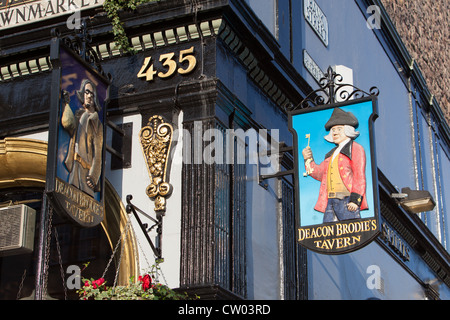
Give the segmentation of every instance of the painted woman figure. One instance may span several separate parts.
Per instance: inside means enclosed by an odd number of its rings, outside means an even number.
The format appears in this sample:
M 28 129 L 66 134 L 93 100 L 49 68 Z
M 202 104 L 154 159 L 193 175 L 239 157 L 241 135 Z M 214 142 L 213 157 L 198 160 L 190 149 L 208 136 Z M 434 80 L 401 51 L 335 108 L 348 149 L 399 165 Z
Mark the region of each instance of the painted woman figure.
M 331 132 L 324 138 L 329 142 L 336 144 L 336 147 L 329 152 L 322 163 L 318 164 L 314 161 L 312 152 L 310 147 L 305 148 L 302 152 L 309 175 L 313 178 L 321 182 L 319 193 L 319 197 L 314 209 L 324 214 L 323 223 L 360 218 L 360 211 L 368 208 L 366 197 L 366 178 L 365 174 L 366 162 L 366 157 L 364 148 L 354 140 L 359 136 L 359 132 L 355 131 L 359 124 L 357 118 L 350 112 L 346 112 L 336 107 L 333 112 L 331 117 L 325 125 L 325 129 Z
M 70 100 L 69 93 L 64 90 L 65 107 L 61 119 L 62 126 L 71 136 L 67 156 L 64 163 L 70 173 L 68 182 L 91 196 L 100 189 L 99 182 L 102 170 L 103 126 L 99 118 L 100 105 L 98 99 L 96 85 L 91 81 L 85 78 L 81 84 L 80 90 L 76 93 L 78 100 L 82 106 L 74 114 L 69 106 Z

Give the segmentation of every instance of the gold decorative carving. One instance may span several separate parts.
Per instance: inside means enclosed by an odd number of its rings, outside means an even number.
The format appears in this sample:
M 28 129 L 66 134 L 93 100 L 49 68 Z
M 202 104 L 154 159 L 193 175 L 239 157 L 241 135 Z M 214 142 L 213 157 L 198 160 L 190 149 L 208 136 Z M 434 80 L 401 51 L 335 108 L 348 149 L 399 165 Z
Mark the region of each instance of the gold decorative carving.
M 6 138 L 0 141 L 0 189 L 18 188 L 27 187 L 37 187 L 44 188 L 46 180 L 47 148 L 47 142 L 33 139 L 21 138 Z M 126 209 L 113 185 L 105 178 L 105 218 L 101 224 L 110 244 L 112 251 L 120 236 L 125 237 L 124 231 L 128 217 Z M 119 285 L 124 285 L 128 284 L 130 277 L 136 278 L 139 271 L 137 256 L 134 249 L 136 245 L 134 233 L 130 232 L 126 238 L 121 264 L 118 281 Z
M 173 133 L 173 127 L 169 124 L 164 122 L 163 117 L 156 115 L 149 119 L 147 126 L 142 128 L 140 132 L 140 140 L 142 149 L 147 162 L 147 167 L 150 175 L 151 183 L 147 188 L 146 192 L 149 198 L 155 201 L 155 212 L 165 212 L 166 208 L 166 198 L 172 193 L 172 187 L 166 179 L 167 175 L 167 169 L 168 159 L 171 148 Z
M 38 140 L 19 138 L 6 138 L 0 141 L 0 188 L 27 187 L 41 187 L 45 185 L 46 168 L 47 160 L 47 143 Z

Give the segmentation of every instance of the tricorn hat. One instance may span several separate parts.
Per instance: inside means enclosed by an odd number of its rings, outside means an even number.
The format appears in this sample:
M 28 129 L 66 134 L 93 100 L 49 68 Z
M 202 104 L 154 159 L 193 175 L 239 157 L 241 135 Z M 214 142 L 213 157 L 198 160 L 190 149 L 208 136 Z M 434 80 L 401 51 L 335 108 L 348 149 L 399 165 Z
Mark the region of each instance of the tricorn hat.
M 349 125 L 355 128 L 357 128 L 359 124 L 358 120 L 354 115 L 354 114 L 350 112 L 346 112 L 338 108 L 335 108 L 329 120 L 325 125 L 325 128 L 328 132 L 333 126 L 340 125 Z

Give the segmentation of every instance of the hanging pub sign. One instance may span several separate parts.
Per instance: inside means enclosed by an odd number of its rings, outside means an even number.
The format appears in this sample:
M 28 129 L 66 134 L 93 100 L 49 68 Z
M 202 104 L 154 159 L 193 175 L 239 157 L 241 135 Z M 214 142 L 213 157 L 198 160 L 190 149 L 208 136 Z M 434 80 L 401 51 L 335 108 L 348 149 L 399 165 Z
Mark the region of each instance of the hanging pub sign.
M 93 227 L 102 222 L 104 214 L 104 181 L 105 137 L 106 127 L 105 122 L 106 110 L 109 92 L 109 81 L 95 69 L 55 37 L 52 41 L 51 53 L 52 71 L 52 86 L 47 173 L 47 194 L 55 210 L 69 220 L 83 227 Z
M 369 97 L 342 103 L 334 103 L 291 111 L 289 115 L 289 127 L 294 136 L 294 143 L 296 198 L 297 240 L 303 246 L 315 252 L 326 254 L 343 254 L 359 249 L 371 242 L 380 233 L 377 185 L 377 169 L 375 157 L 373 130 L 373 123 L 377 115 L 377 97 Z

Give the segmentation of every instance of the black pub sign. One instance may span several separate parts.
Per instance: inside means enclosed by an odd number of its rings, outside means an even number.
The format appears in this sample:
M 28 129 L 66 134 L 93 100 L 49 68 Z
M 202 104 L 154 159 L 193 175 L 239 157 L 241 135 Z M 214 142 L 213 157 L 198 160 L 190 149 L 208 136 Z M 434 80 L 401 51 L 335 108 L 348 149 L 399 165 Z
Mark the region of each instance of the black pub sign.
M 377 171 L 373 130 L 373 123 L 377 116 L 377 97 L 369 97 L 351 101 L 295 110 L 289 114 L 289 127 L 294 136 L 294 143 L 296 198 L 297 241 L 309 250 L 324 254 L 342 254 L 357 250 L 371 242 L 380 233 L 377 182 Z
M 104 176 L 106 124 L 105 124 L 106 110 L 109 92 L 109 81 L 70 49 L 55 38 L 52 43 L 51 52 L 51 58 L 53 67 L 52 82 L 52 89 L 47 172 L 47 194 L 53 206 L 62 216 L 83 227 L 93 227 L 102 222 L 104 215 Z

